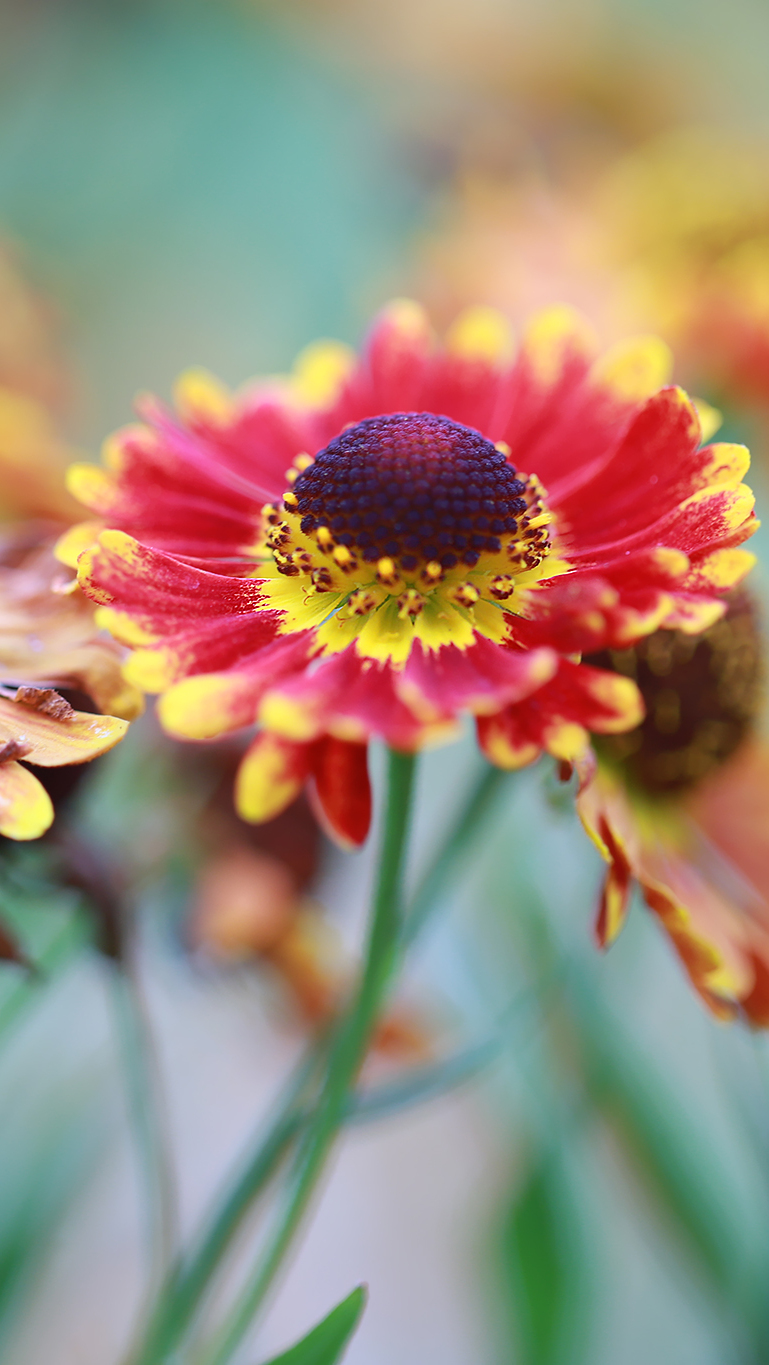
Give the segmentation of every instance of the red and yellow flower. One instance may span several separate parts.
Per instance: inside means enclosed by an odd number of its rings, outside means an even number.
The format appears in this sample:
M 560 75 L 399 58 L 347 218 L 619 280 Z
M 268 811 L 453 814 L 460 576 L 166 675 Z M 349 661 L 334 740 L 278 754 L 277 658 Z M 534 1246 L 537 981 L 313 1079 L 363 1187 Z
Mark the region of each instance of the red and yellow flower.
M 638 682 L 647 705 L 647 717 L 637 730 L 599 742 L 597 770 L 584 784 L 576 802 L 583 823 L 608 865 L 595 929 L 600 946 L 614 942 L 626 918 L 633 886 L 638 884 L 648 907 L 660 920 L 699 994 L 719 1017 L 729 1017 L 740 1011 L 754 1024 L 769 1026 L 769 752 L 755 729 L 763 691 L 763 658 L 753 605 L 743 590 L 735 596 L 725 617 L 698 638 L 662 630 L 631 649 L 601 658 Z
M 261 727 L 237 775 L 237 805 L 246 819 L 264 820 L 282 808 L 309 778 L 332 830 L 354 844 L 366 837 L 370 807 L 365 748 L 372 735 L 406 751 L 452 736 L 463 712 L 475 716 L 480 744 L 492 763 L 515 769 L 546 751 L 568 762 L 586 753 L 590 734 L 630 729 L 643 713 L 634 681 L 579 662 L 582 652 L 624 647 L 661 626 L 699 633 L 723 615 L 722 597 L 749 569 L 753 557 L 740 547 L 755 527 L 744 447 L 702 444 L 698 413 L 682 390 L 667 386 L 668 350 L 650 337 L 628 342 L 599 357 L 586 325 L 568 309 L 553 308 L 532 321 L 515 356 L 504 319 L 487 308 L 464 314 L 437 348 L 422 310 L 400 302 L 383 313 L 360 359 L 336 343 L 323 343 L 303 355 L 293 376 L 231 395 L 199 373 L 180 383 L 178 419 L 153 400 L 142 402 L 144 424 L 121 432 L 107 444 L 107 467 L 75 466 L 69 486 L 98 518 L 66 535 L 59 553 L 77 563 L 83 589 L 103 608 L 98 619 L 134 650 L 126 676 L 147 691 L 162 693 L 158 714 L 170 734 L 198 741 L 258 723 Z

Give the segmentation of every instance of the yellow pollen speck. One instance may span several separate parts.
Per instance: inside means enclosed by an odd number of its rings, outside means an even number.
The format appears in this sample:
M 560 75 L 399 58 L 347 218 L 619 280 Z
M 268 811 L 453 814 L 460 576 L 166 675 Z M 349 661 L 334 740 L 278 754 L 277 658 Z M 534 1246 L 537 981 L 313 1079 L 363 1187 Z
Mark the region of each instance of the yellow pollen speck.
M 332 553 L 332 557 L 337 564 L 344 570 L 348 570 L 355 566 L 356 562 L 353 555 L 347 547 L 343 545 L 337 545 Z
M 395 562 L 389 557 L 382 557 L 377 562 L 377 576 L 380 582 L 387 586 L 394 586 L 399 580 L 399 576 L 396 569 Z
M 504 441 L 501 440 L 494 443 L 495 449 L 507 458 L 509 458 L 511 454 L 511 447 Z
M 528 529 L 534 530 L 551 523 L 552 517 L 550 513 L 542 512 L 537 516 L 527 521 L 526 525 Z
M 444 576 L 444 572 L 443 568 L 439 562 L 433 560 L 427 563 L 424 572 L 424 577 L 432 580 L 437 581 Z
M 319 544 L 324 551 L 329 550 L 333 544 L 333 537 L 327 526 L 319 526 L 316 532 L 316 537 Z
M 297 471 L 302 472 L 309 468 L 314 462 L 314 458 L 304 451 L 298 455 L 296 457 L 293 463 Z
M 292 509 L 296 508 L 298 505 L 298 500 L 295 494 L 288 489 L 283 496 L 283 501 L 285 505 Z
M 285 472 L 284 477 L 287 483 L 294 484 L 299 476 L 299 471 L 295 469 L 291 469 Z

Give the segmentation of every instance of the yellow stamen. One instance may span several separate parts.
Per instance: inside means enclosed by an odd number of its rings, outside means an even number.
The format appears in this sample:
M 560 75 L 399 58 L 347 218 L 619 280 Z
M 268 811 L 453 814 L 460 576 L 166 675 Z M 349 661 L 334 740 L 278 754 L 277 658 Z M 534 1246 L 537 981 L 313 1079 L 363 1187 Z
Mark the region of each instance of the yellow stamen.
M 452 600 L 462 607 L 469 608 L 475 605 L 478 601 L 480 597 L 480 592 L 474 585 L 468 582 L 463 582 L 456 585 L 450 594 Z
M 347 546 L 339 545 L 333 550 L 332 557 L 337 564 L 341 568 L 346 572 L 350 571 L 356 566 L 357 562 Z
M 311 580 L 317 592 L 327 592 L 333 590 L 333 580 L 330 572 L 326 567 L 321 567 L 313 570 L 311 574 Z
M 505 600 L 513 594 L 514 590 L 514 579 L 509 575 L 501 574 L 494 577 L 491 581 L 489 590 L 494 598 L 498 600 Z
M 382 557 L 377 562 L 377 576 L 380 582 L 386 586 L 393 586 L 400 581 L 393 558 L 388 557 Z
M 398 600 L 398 613 L 399 619 L 404 619 L 407 617 L 413 618 L 419 615 L 422 611 L 424 607 L 424 600 L 421 594 L 414 589 L 408 589 Z
M 363 616 L 368 614 L 377 604 L 377 599 L 372 593 L 368 592 L 363 589 L 359 589 L 350 596 L 348 603 L 348 609 L 352 615 Z

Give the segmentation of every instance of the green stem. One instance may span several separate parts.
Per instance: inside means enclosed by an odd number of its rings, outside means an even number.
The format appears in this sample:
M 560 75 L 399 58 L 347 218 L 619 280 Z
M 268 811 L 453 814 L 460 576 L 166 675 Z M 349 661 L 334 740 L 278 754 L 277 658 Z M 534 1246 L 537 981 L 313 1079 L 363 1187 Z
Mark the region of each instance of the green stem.
M 305 1092 L 317 1068 L 327 1041 L 324 1033 L 309 1049 L 301 1061 L 269 1128 L 261 1137 L 254 1151 L 221 1200 L 215 1203 L 215 1212 L 198 1239 L 197 1249 L 176 1263 L 167 1277 L 141 1341 L 129 1355 L 134 1365 L 150 1365 L 167 1360 L 195 1317 L 219 1265 L 255 1201 L 274 1174 L 307 1117 Z
M 388 782 L 387 805 L 366 959 L 358 990 L 346 1014 L 341 1019 L 332 1044 L 323 1091 L 299 1143 L 288 1181 L 287 1198 L 271 1240 L 209 1350 L 204 1355 L 205 1365 L 225 1365 L 239 1345 L 278 1274 L 322 1174 L 335 1139 L 345 1119 L 349 1094 L 365 1056 L 397 960 L 401 930 L 401 895 L 403 868 L 412 800 L 416 758 L 390 750 L 388 756 Z
M 130 1123 L 133 1130 L 139 1164 L 145 1188 L 151 1284 L 161 1284 L 171 1262 L 177 1239 L 177 1217 L 174 1174 L 164 1118 L 159 1101 L 160 1089 L 152 1034 L 137 984 L 124 964 L 110 963 L 111 987 L 117 1038 L 124 1071 Z
M 419 933 L 454 874 L 480 826 L 486 818 L 506 777 L 508 772 L 487 764 L 460 810 L 423 875 L 408 908 L 403 930 L 403 944 L 409 946 Z

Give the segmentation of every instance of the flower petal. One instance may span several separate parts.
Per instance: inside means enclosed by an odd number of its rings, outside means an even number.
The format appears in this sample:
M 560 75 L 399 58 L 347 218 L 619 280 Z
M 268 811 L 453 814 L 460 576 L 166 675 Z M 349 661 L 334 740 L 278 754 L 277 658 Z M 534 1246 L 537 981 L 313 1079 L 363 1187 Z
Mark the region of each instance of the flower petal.
M 49 796 L 37 778 L 18 762 L 13 761 L 0 764 L 0 835 L 16 840 L 31 840 L 40 837 L 50 826 L 54 818 L 54 809 Z
M 475 644 L 465 651 L 450 646 L 428 653 L 418 645 L 413 648 L 403 672 L 395 677 L 396 692 L 420 718 L 429 721 L 445 719 L 466 710 L 478 715 L 493 713 L 511 702 L 520 700 L 552 678 L 558 667 L 557 655 L 550 649 L 523 651 L 504 649 L 477 635 Z
M 279 639 L 256 654 L 240 660 L 238 667 L 230 670 L 187 677 L 167 690 L 158 702 L 158 717 L 167 732 L 178 738 L 197 740 L 210 739 L 254 723 L 260 701 L 266 690 L 304 666 L 307 660 L 307 633 Z
M 328 735 L 315 746 L 312 761 L 312 790 L 323 825 L 334 840 L 345 850 L 363 845 L 368 834 L 371 820 L 372 802 L 367 762 L 367 745 L 347 742 Z
M 24 757 L 31 763 L 45 767 L 86 762 L 108 751 L 123 737 L 128 727 L 128 721 L 110 716 L 96 716 L 75 711 L 62 702 L 63 711 L 60 718 L 20 702 L 0 697 L 0 744 L 13 740 L 28 747 Z M 42 692 L 44 696 L 48 690 L 26 688 L 26 692 Z
M 254 740 L 242 760 L 237 773 L 235 789 L 235 802 L 238 813 L 244 820 L 253 823 L 263 823 L 280 814 L 301 791 L 310 770 L 311 746 L 293 743 L 264 730 Z

